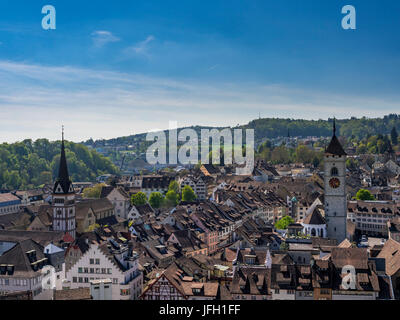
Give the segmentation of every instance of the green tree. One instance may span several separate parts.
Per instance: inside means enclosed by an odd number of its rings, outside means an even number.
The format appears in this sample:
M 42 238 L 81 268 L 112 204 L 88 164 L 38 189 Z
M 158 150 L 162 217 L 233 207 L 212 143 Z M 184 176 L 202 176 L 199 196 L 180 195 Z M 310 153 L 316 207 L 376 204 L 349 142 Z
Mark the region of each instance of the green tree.
M 346 161 L 346 167 L 351 170 L 357 169 L 359 166 L 359 165 L 358 161 L 352 158 L 348 158 Z
M 321 162 L 321 160 L 316 156 L 314 156 L 312 160 L 312 164 L 314 168 L 317 168 Z
M 149 198 L 149 202 L 152 207 L 156 209 L 160 208 L 163 204 L 164 200 L 164 198 L 162 194 L 158 192 L 154 192 L 156 193 L 152 193 Z
M 289 216 L 285 216 L 275 224 L 275 228 L 278 230 L 286 230 L 288 226 L 294 222 L 293 218 L 292 218 Z
M 21 190 L 38 187 L 46 183 L 52 183 L 57 175 L 59 162 L 61 142 L 50 142 L 45 139 L 39 139 L 34 142 L 30 139 L 11 144 L 0 144 L 0 187 L 8 189 L 21 189 Z M 73 181 L 93 181 L 98 176 L 106 173 L 113 174 L 117 174 L 117 169 L 108 158 L 103 156 L 81 144 L 77 144 L 66 141 L 65 143 L 69 172 Z
M 100 198 L 101 194 L 101 189 L 102 191 L 103 186 L 107 186 L 104 184 L 96 184 L 96 185 L 92 187 L 86 188 L 83 191 L 83 197 L 87 199 L 96 199 Z
M 375 198 L 371 193 L 369 190 L 364 189 L 360 189 L 357 193 L 356 195 L 356 199 L 359 200 L 367 201 L 368 200 L 372 201 L 376 199 Z
M 187 185 L 183 188 L 182 195 L 182 201 L 187 202 L 191 202 L 195 201 L 197 197 L 195 193 L 192 188 L 188 185 Z
M 284 145 L 278 147 L 273 150 L 271 155 L 271 159 L 274 164 L 285 164 L 290 163 L 290 154 L 288 150 Z
M 165 205 L 168 207 L 172 207 L 176 206 L 179 202 L 179 195 L 173 190 L 171 190 L 167 192 L 165 199 Z
M 261 152 L 258 155 L 260 158 L 266 162 L 272 161 L 271 160 L 271 150 L 268 148 L 263 148 Z
M 148 199 L 147 198 L 146 194 L 142 192 L 139 192 L 131 196 L 131 202 L 133 206 L 141 206 L 146 204 Z
M 307 147 L 303 145 L 299 145 L 296 150 L 296 160 L 301 163 L 311 163 L 313 159 L 314 153 L 314 152 Z
M 393 127 L 392 131 L 391 132 L 391 141 L 393 145 L 397 145 L 398 143 L 398 134 L 396 128 L 397 127 Z
M 173 191 L 177 194 L 181 193 L 180 192 L 180 188 L 178 183 L 175 179 L 173 182 L 172 180 L 169 186 L 168 191 Z

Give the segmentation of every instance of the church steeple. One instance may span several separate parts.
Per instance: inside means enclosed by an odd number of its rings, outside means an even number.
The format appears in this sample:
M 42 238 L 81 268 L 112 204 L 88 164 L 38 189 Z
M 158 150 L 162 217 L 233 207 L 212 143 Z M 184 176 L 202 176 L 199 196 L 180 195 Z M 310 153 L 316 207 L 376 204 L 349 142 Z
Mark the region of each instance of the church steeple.
M 65 152 L 64 135 L 64 125 L 62 128 L 62 134 L 61 153 L 59 167 L 58 177 L 55 183 L 53 193 L 58 194 L 66 194 L 73 193 L 72 183 L 69 177 L 68 167 L 67 164 Z
M 336 136 L 336 118 L 334 118 L 333 123 L 333 136 Z
M 337 156 L 343 156 L 347 155 L 339 141 L 336 135 L 337 131 L 336 124 L 336 120 L 334 117 L 333 126 L 333 134 L 332 139 L 327 149 L 326 148 L 326 153 L 329 154 Z

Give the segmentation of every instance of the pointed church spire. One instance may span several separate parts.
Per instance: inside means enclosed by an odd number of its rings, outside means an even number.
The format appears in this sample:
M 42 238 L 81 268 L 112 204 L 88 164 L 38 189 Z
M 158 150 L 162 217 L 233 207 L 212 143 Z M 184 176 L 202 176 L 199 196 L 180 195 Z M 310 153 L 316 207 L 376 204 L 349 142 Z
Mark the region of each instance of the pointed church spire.
M 334 118 L 333 123 L 333 136 L 336 136 L 336 118 Z
M 65 152 L 64 135 L 64 126 L 62 126 L 62 134 L 61 153 L 59 167 L 58 177 L 54 186 L 54 193 L 63 194 L 67 194 L 73 192 L 73 190 L 71 190 L 72 183 L 69 177 L 68 167 L 67 164 Z
M 339 156 L 343 156 L 347 155 L 339 141 L 336 135 L 337 130 L 336 127 L 336 120 L 334 117 L 333 126 L 333 136 L 331 141 L 329 145 L 325 151 L 325 153 L 334 155 Z

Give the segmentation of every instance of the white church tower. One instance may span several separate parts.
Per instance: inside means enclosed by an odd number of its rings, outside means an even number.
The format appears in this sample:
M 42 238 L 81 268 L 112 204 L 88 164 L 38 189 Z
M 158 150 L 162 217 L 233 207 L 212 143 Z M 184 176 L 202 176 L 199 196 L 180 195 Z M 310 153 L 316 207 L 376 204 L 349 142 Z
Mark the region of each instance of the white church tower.
M 333 137 L 328 147 L 325 152 L 324 161 L 324 187 L 325 217 L 327 225 L 327 234 L 328 238 L 335 239 L 340 243 L 347 237 L 347 209 L 346 186 L 346 154 L 336 136 L 336 123 L 334 119 Z

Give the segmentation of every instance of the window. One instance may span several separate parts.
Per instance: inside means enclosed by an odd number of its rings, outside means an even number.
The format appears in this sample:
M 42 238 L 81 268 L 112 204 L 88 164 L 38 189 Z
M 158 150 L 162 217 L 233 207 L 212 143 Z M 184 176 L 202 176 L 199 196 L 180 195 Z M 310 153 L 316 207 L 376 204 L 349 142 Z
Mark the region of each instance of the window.
M 90 259 L 90 264 L 94 264 L 94 259 Z
M 129 296 L 130 294 L 130 289 L 121 289 L 121 296 Z
M 331 170 L 331 176 L 338 176 L 339 174 L 339 172 L 337 168 L 335 167 L 334 166 Z
M 100 259 L 96 259 L 96 265 L 100 265 Z

